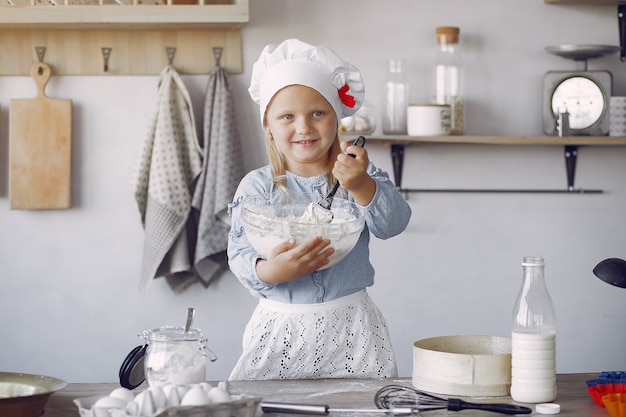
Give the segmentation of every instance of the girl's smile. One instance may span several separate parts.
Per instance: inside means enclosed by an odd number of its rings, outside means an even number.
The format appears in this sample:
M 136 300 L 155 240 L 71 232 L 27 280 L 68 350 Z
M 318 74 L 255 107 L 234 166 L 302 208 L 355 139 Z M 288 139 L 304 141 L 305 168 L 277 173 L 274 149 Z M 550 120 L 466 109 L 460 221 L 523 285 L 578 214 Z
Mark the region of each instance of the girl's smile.
M 322 174 L 328 170 L 328 151 L 337 137 L 337 118 L 334 109 L 322 95 L 314 89 L 300 85 L 290 85 L 277 92 L 272 99 L 266 111 L 265 127 L 271 134 L 279 151 L 283 154 L 287 170 L 302 176 L 312 176 Z

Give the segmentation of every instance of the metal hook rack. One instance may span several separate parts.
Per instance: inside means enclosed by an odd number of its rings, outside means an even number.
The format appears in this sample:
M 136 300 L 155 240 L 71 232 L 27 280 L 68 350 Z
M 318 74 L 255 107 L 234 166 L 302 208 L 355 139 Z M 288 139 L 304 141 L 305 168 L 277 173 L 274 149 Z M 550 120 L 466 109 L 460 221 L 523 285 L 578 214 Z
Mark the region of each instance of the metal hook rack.
M 114 31 L 90 29 L 80 30 L 61 30 L 62 37 L 56 29 L 40 28 L 27 29 L 17 28 L 0 29 L 0 54 L 7 59 L 0 59 L 0 74 L 5 75 L 30 75 L 32 64 L 45 59 L 45 63 L 54 69 L 54 75 L 158 75 L 168 63 L 165 53 L 167 47 L 177 48 L 174 65 L 181 74 L 194 75 L 205 75 L 214 67 L 217 60 L 223 70 L 230 74 L 240 74 L 243 70 L 241 39 L 239 31 L 210 28 L 196 28 L 174 27 L 161 30 L 162 36 L 155 36 L 152 30 L 119 29 Z M 218 49 L 212 51 L 213 47 L 222 48 L 222 52 Z M 21 44 L 24 48 L 14 48 Z M 40 49 L 39 57 L 35 52 Z M 74 47 L 68 48 L 68 44 Z
M 223 51 L 223 48 L 221 47 L 213 47 L 212 49 L 215 62 L 215 67 L 220 67 L 221 63 L 221 59 Z
M 46 47 L 38 46 L 40 47 L 35 47 L 35 50 L 38 62 L 43 65 L 46 51 Z M 38 69 L 37 74 L 41 76 L 44 72 L 44 68 L 40 65 Z
M 37 55 L 38 62 L 43 62 L 44 60 L 45 55 L 46 51 L 46 47 L 38 46 L 39 47 L 35 47 L 36 57 Z
M 110 47 L 102 47 L 101 49 L 104 62 L 104 69 L 103 67 L 104 72 L 108 72 L 109 67 L 108 62 L 109 64 L 109 60 L 112 50 L 112 48 Z
M 166 47 L 166 53 L 168 61 L 168 65 L 171 66 L 173 65 L 174 58 L 176 53 L 176 48 L 174 47 Z

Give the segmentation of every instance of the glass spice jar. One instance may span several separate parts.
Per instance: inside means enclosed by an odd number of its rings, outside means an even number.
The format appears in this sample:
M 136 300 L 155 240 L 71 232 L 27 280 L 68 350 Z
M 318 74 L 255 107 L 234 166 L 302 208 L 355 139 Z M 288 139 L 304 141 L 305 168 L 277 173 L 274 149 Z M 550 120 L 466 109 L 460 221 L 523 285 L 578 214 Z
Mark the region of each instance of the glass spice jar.
M 465 133 L 464 122 L 464 101 L 462 89 L 462 61 L 459 49 L 459 37 L 460 29 L 457 27 L 449 27 L 436 27 L 436 33 L 438 46 L 435 67 L 432 103 L 450 105 L 451 109 L 451 127 L 450 134 L 455 135 L 462 135 Z
M 157 329 L 143 331 L 139 336 L 144 338 L 147 345 L 144 362 L 144 370 L 146 380 L 150 386 L 161 386 L 167 384 L 175 384 L 180 385 L 198 383 L 206 380 L 206 363 L 207 357 L 212 361 L 217 359 L 213 353 L 207 349 L 207 340 L 203 337 L 201 329 L 190 328 L 186 333 L 184 327 L 163 326 Z
M 385 84 L 385 95 L 384 104 L 385 104 L 383 116 L 382 130 L 384 134 L 388 134 L 407 135 L 407 112 L 409 97 L 409 84 L 404 71 L 404 60 L 392 59 L 388 61 L 388 69 L 387 78 Z

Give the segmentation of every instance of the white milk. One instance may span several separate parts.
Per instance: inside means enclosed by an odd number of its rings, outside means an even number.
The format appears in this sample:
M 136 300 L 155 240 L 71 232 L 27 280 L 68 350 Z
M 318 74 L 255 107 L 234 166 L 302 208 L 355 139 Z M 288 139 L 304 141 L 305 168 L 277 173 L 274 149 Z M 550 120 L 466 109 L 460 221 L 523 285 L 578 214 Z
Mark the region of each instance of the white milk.
M 556 336 L 555 332 L 535 334 L 512 332 L 512 350 L 511 363 L 512 367 L 511 390 L 511 397 L 516 401 L 530 403 L 550 402 L 556 398 Z

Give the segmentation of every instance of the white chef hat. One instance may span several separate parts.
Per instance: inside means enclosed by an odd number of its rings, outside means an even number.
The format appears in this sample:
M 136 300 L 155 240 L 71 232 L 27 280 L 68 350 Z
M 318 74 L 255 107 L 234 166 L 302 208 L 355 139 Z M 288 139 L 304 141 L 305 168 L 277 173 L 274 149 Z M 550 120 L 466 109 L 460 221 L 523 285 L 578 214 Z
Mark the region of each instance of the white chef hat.
M 263 122 L 267 106 L 274 95 L 284 87 L 295 84 L 302 85 L 315 89 L 328 101 L 336 112 L 338 121 L 342 118 L 353 115 L 363 103 L 364 95 L 364 85 L 360 71 L 356 67 L 340 58 L 329 48 L 322 46 L 313 46 L 296 39 L 288 39 L 279 44 L 266 45 L 253 67 L 251 83 L 249 90 L 251 97 L 260 107 L 261 122 Z

